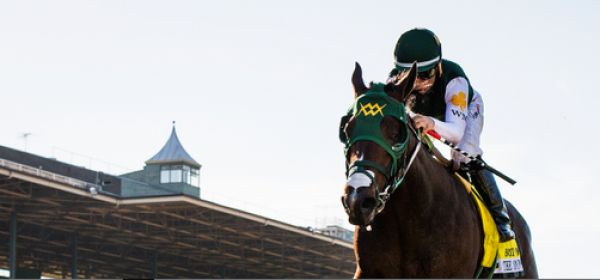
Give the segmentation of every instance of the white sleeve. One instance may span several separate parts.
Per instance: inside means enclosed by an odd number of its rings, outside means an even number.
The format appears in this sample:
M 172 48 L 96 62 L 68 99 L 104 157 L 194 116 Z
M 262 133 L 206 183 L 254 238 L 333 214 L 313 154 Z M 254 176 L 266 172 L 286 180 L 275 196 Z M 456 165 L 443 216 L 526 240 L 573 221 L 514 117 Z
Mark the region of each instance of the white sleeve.
M 468 82 L 463 77 L 458 77 L 449 82 L 446 88 L 445 99 L 446 105 L 445 122 L 432 118 L 435 123 L 434 129 L 438 134 L 454 144 L 457 145 L 463 136 L 466 126 L 466 112 L 468 104 L 468 95 L 469 91 Z

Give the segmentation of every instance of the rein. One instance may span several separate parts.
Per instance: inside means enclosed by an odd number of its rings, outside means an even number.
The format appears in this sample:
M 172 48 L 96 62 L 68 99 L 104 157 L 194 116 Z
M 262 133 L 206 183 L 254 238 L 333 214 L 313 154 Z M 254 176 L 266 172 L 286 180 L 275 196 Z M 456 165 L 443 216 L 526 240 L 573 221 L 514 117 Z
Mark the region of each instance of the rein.
M 417 138 L 417 144 L 413 153 L 412 154 L 408 164 L 405 164 L 404 167 L 399 170 L 395 177 L 396 182 L 388 184 L 385 189 L 383 193 L 380 193 L 374 180 L 374 178 L 372 178 L 373 183 L 376 185 L 376 189 L 378 193 L 378 197 L 380 206 L 377 210 L 377 214 L 378 213 L 382 212 L 385 207 L 387 201 L 391 195 L 398 187 L 402 182 L 405 176 L 415 159 L 420 149 L 422 144 L 422 140 L 420 135 L 420 129 L 417 131 L 412 125 L 412 121 L 409 117 L 408 120 L 407 125 L 413 134 L 414 133 Z M 403 157 L 405 163 L 406 163 L 406 152 Z

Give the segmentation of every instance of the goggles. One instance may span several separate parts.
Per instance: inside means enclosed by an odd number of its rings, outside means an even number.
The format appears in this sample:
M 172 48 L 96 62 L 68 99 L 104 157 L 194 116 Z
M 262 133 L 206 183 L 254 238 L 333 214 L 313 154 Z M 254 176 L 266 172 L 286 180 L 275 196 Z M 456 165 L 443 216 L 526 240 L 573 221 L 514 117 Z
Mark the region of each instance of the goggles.
M 417 79 L 423 80 L 427 80 L 430 79 L 435 76 L 436 72 L 436 68 L 435 66 L 430 69 L 426 71 L 420 72 L 417 73 Z
M 427 80 L 433 78 L 436 74 L 436 70 L 437 66 L 438 65 L 434 66 L 430 69 L 425 71 L 419 72 L 417 74 L 417 79 L 423 80 Z M 400 71 L 399 77 L 402 77 L 407 74 L 409 69 L 402 71 L 401 73 Z

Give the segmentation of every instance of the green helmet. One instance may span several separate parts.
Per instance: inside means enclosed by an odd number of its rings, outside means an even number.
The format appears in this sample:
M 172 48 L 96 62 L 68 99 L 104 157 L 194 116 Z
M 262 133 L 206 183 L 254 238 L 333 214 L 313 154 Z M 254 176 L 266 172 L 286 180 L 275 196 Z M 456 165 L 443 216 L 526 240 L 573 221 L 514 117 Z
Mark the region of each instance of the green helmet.
M 441 59 L 441 45 L 436 35 L 431 30 L 420 28 L 416 28 L 403 33 L 399 38 L 394 51 L 395 67 L 400 72 L 407 70 L 411 67 L 413 62 L 417 61 L 418 72 L 427 71 L 437 64 Z

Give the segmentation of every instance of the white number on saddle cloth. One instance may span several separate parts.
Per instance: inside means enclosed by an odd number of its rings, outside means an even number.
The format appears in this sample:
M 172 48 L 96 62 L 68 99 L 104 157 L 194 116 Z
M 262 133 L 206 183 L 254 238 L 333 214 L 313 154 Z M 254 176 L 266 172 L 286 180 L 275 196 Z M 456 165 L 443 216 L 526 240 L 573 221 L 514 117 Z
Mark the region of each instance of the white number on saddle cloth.
M 525 274 L 521 261 L 521 255 L 516 241 L 517 240 L 513 239 L 507 242 L 500 243 L 498 249 L 498 257 L 496 269 L 494 274 L 510 274 L 510 278 L 521 276 Z

